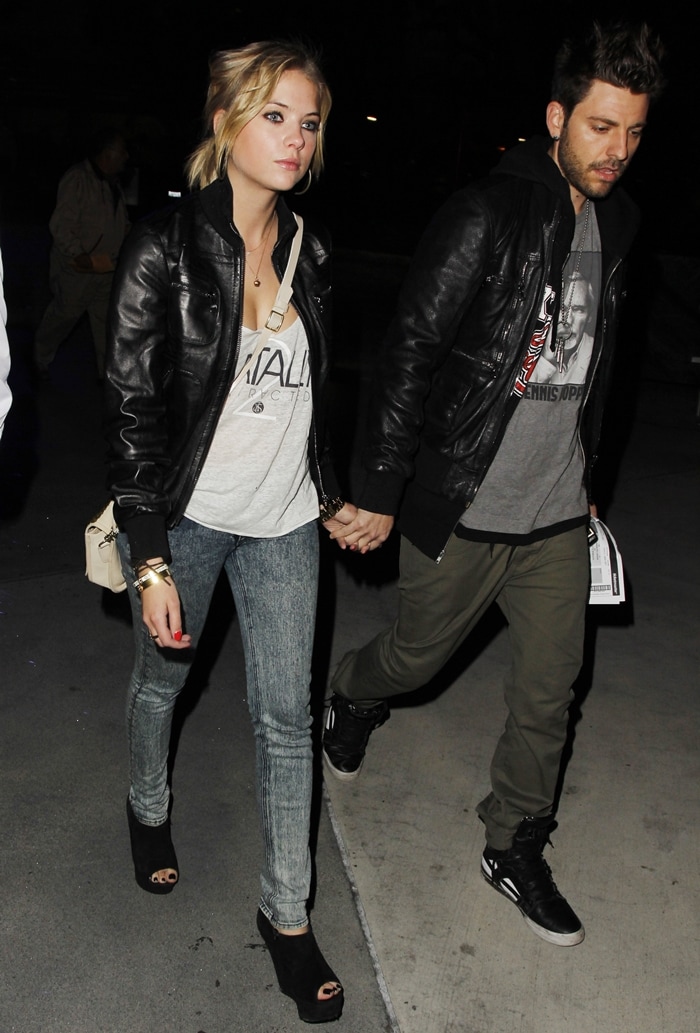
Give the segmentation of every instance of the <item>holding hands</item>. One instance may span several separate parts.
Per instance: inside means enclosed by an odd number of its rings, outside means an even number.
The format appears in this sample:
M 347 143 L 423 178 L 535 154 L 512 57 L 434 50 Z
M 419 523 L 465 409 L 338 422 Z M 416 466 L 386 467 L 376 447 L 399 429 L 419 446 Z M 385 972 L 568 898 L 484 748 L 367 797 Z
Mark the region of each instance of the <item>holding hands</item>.
M 394 517 L 389 515 L 374 513 L 356 507 L 350 503 L 346 503 L 341 510 L 330 519 L 324 522 L 324 526 L 329 532 L 331 539 L 336 541 L 340 548 L 365 554 L 381 547 L 388 537 L 393 527 Z

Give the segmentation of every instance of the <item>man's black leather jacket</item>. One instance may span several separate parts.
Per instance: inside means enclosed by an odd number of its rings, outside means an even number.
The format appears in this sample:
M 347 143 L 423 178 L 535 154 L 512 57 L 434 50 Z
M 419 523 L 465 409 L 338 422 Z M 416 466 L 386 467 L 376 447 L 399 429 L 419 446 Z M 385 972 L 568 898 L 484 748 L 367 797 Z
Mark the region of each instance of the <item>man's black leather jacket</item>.
M 107 481 L 119 527 L 128 533 L 132 558 L 170 557 L 166 530 L 180 521 L 211 445 L 212 437 L 235 374 L 241 335 L 244 245 L 232 222 L 232 192 L 228 180 L 220 180 L 193 194 L 175 208 L 139 223 L 126 241 L 115 276 L 109 319 L 105 401 L 109 467 Z M 334 497 L 339 491 L 323 440 L 322 398 L 329 370 L 330 262 L 328 242 L 305 226 L 302 248 L 293 282 L 293 300 L 308 337 L 314 413 L 309 441 L 310 470 L 320 493 Z M 297 223 L 281 198 L 277 208 L 279 232 L 272 258 L 281 281 Z
M 380 354 L 362 459 L 366 478 L 356 503 L 369 511 L 399 515 L 400 530 L 427 555 L 437 559 L 464 509 L 470 505 L 495 455 L 518 400 L 512 392 L 530 342 L 547 284 L 560 293 L 562 272 L 576 223 L 567 183 L 546 151 L 548 141 L 537 139 L 514 148 L 487 179 L 456 193 L 436 215 L 419 245 L 402 288 L 397 311 Z M 595 206 L 603 252 L 602 296 L 580 430 L 588 472 L 594 461 L 611 364 L 622 289 L 622 265 L 639 223 L 636 206 L 618 189 Z

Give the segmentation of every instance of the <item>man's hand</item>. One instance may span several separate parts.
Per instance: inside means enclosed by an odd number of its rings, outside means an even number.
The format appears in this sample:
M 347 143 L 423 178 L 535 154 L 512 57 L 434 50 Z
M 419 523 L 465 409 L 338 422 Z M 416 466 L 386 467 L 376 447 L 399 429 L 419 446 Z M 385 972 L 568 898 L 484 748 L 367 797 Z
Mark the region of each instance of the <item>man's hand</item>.
M 75 257 L 72 262 L 73 267 L 76 271 L 84 273 L 105 273 L 113 271 L 115 267 L 110 256 L 106 253 L 99 253 L 91 254 L 83 253 Z
M 341 549 L 347 549 L 364 554 L 379 548 L 387 540 L 394 524 L 394 517 L 389 515 L 375 513 L 357 508 L 355 517 L 349 522 L 344 522 L 340 528 L 331 529 L 330 537 L 337 542 Z

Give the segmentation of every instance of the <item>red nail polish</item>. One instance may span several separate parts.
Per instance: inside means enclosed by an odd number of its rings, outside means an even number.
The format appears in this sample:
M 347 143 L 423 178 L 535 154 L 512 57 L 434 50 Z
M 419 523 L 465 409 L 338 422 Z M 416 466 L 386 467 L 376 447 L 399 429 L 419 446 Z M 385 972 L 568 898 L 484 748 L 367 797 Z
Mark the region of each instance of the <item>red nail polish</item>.
M 182 630 L 178 630 L 173 633 L 173 637 L 177 642 L 181 641 L 182 637 Z

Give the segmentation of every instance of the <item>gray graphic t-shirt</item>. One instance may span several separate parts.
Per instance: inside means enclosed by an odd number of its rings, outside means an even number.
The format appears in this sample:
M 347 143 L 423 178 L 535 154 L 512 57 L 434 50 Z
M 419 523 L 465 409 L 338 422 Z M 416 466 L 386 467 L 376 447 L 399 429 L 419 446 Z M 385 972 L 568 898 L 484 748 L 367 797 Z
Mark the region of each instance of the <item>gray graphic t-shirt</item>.
M 583 482 L 584 460 L 578 436 L 578 420 L 592 351 L 600 292 L 601 270 L 600 239 L 592 203 L 577 216 L 575 233 L 564 271 L 558 326 L 552 326 L 556 287 L 547 287 L 540 312 L 540 319 L 514 392 L 521 397 L 495 458 L 471 506 L 464 513 L 460 522 L 468 538 L 470 530 L 508 536 L 529 536 L 538 531 L 585 515 L 589 511 Z M 578 254 L 584 229 L 583 250 Z

